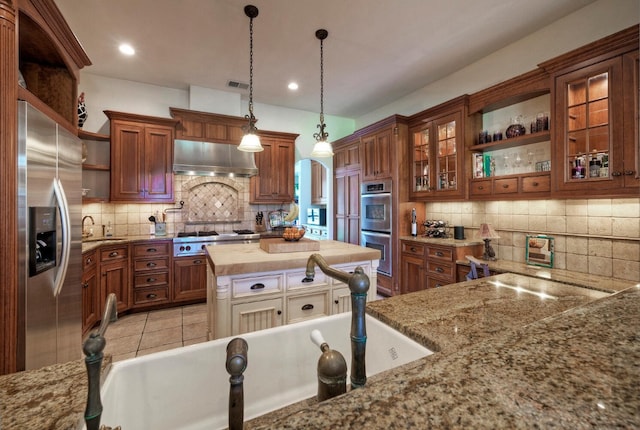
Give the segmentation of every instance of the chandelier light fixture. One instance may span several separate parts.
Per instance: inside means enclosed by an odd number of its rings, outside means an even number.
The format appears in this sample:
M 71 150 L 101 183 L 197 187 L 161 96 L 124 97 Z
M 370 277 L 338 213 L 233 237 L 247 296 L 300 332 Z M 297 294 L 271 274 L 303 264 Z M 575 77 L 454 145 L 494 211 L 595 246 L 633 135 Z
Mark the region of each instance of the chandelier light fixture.
M 249 91 L 249 114 L 244 116 L 248 121 L 248 125 L 242 128 L 245 133 L 238 148 L 238 150 L 246 152 L 259 152 L 264 150 L 260 142 L 255 125 L 257 121 L 253 112 L 253 19 L 258 16 L 259 11 L 257 7 L 252 5 L 247 5 L 244 9 L 245 14 L 250 18 L 250 23 L 249 27 L 250 31 L 250 48 Z
M 315 34 L 320 41 L 320 124 L 317 125 L 319 132 L 314 134 L 316 141 L 312 151 L 311 156 L 316 157 L 329 157 L 333 156 L 333 152 L 332 147 L 328 140 L 328 135 L 325 131 L 326 124 L 324 123 L 323 94 L 324 90 L 323 81 L 323 42 L 328 36 L 328 31 L 324 29 L 318 29 Z

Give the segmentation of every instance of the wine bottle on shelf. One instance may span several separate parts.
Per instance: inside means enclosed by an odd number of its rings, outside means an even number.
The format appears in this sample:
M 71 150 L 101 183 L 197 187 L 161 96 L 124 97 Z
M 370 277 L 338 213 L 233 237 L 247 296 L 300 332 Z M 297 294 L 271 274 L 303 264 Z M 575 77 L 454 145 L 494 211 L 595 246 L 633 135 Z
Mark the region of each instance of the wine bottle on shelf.
M 417 222 L 416 209 L 414 208 L 412 208 L 411 217 L 411 235 L 414 237 L 418 236 L 417 235 Z

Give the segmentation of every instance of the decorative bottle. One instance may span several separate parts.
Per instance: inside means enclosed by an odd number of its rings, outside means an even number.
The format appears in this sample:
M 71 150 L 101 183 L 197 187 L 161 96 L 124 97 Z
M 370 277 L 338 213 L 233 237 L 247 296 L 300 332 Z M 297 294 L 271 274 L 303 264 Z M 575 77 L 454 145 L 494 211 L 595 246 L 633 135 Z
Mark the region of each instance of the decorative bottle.
M 414 208 L 412 208 L 411 217 L 411 235 L 414 237 L 418 236 L 417 235 L 417 222 L 416 209 Z

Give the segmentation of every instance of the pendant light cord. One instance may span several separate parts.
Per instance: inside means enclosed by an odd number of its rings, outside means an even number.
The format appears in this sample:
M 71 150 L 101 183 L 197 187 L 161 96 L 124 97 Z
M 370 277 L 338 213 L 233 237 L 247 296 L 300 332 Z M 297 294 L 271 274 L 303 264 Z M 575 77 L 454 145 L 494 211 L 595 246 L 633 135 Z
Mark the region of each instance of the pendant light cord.
M 249 79 L 250 77 L 249 88 L 249 111 L 251 119 L 255 118 L 254 117 L 253 110 L 253 18 L 250 18 L 250 74 Z

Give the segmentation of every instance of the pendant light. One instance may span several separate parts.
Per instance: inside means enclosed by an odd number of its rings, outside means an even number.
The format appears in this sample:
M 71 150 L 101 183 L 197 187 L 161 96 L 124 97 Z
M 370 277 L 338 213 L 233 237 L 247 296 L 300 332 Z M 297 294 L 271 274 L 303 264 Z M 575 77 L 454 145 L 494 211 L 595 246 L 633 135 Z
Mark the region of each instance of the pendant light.
M 318 29 L 315 34 L 320 41 L 320 124 L 318 124 L 319 132 L 314 134 L 316 142 L 312 151 L 311 156 L 316 157 L 329 157 L 333 156 L 333 152 L 332 147 L 328 140 L 328 135 L 325 131 L 326 124 L 324 123 L 323 102 L 323 40 L 327 38 L 328 34 L 328 31 L 324 29 Z
M 244 9 L 245 14 L 250 18 L 250 65 L 249 98 L 249 114 L 244 116 L 248 121 L 248 125 L 242 128 L 245 132 L 245 133 L 238 148 L 238 150 L 246 152 L 259 152 L 264 150 L 260 142 L 255 125 L 257 121 L 253 112 L 253 19 L 258 16 L 258 8 L 252 5 L 247 5 Z

